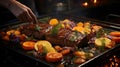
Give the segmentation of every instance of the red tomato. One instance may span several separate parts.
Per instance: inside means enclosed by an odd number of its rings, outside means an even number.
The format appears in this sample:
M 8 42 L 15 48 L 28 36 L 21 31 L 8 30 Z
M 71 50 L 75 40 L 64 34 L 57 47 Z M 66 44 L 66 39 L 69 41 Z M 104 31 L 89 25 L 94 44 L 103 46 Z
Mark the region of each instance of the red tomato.
M 46 61 L 49 62 L 57 62 L 61 60 L 62 60 L 63 56 L 61 53 L 54 52 L 50 52 L 46 54 Z

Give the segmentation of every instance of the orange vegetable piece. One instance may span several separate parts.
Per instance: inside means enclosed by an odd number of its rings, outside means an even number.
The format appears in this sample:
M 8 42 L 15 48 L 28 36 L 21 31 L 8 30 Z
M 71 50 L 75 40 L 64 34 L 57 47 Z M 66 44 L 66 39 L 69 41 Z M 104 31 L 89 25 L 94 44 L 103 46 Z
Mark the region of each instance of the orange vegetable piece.
M 113 35 L 112 40 L 115 41 L 116 43 L 120 43 L 120 37 L 114 37 Z
M 82 22 L 78 22 L 80 23 L 77 23 L 77 26 L 83 27 L 83 23 Z
M 120 31 L 114 31 L 109 33 L 111 34 L 109 35 L 113 36 L 120 37 Z
M 68 19 L 63 20 L 64 23 L 67 23 L 71 21 Z
M 21 32 L 17 30 L 15 31 L 14 32 L 14 33 L 16 36 L 21 34 Z
M 63 55 L 69 54 L 70 53 L 70 49 L 64 49 L 66 50 L 62 50 L 60 53 Z
M 19 35 L 21 41 L 25 41 L 26 35 L 24 34 L 20 34 L 22 35 Z
M 92 27 L 94 31 L 95 33 L 95 31 L 99 31 L 102 27 L 100 26 L 94 25 L 96 26 L 92 26 Z
M 74 61 L 75 64 L 81 64 L 85 62 L 86 60 L 82 58 L 76 58 Z
M 84 28 L 86 26 L 90 26 L 90 22 L 89 21 L 84 23 Z
M 27 42 L 23 42 L 22 47 L 24 50 L 33 50 L 34 48 L 35 42 L 31 41 L 25 41 Z
M 5 35 L 5 37 L 4 35 L 2 39 L 8 41 L 10 40 L 8 35 Z
M 7 35 L 11 35 L 12 32 L 13 34 L 15 30 L 10 30 L 6 32 Z
M 47 62 L 57 62 L 61 60 L 62 60 L 63 56 L 61 53 L 54 52 L 51 52 L 47 53 L 45 58 Z
M 59 51 L 64 50 L 59 46 L 57 45 L 53 48 L 55 48 L 55 50 L 59 52 Z
M 75 50 L 74 55 L 79 57 L 84 56 L 85 56 L 85 52 L 81 51 L 76 51 Z
M 75 32 L 75 30 L 82 33 L 83 34 L 84 34 L 84 30 L 86 30 L 82 27 L 79 26 L 73 27 L 72 31 L 73 29 Z
M 59 21 L 55 18 L 54 18 L 50 20 L 49 23 L 49 24 L 53 26 L 57 25 Z

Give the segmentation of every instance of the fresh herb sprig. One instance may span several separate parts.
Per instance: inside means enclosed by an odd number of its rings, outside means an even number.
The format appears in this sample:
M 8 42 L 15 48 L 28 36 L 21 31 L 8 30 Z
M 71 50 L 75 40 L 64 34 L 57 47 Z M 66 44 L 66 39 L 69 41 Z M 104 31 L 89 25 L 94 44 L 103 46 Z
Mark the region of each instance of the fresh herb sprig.
M 39 31 L 43 28 L 39 26 L 40 25 L 35 25 L 35 30 Z
M 51 33 L 52 35 L 56 35 L 59 31 L 59 30 L 62 26 L 61 23 L 58 23 L 57 25 L 52 28 Z
M 102 37 L 105 33 L 104 29 L 100 29 L 100 30 L 96 32 L 96 38 L 98 38 Z
M 102 44 L 99 48 L 100 51 L 104 51 L 105 47 L 105 39 L 102 39 L 101 42 Z

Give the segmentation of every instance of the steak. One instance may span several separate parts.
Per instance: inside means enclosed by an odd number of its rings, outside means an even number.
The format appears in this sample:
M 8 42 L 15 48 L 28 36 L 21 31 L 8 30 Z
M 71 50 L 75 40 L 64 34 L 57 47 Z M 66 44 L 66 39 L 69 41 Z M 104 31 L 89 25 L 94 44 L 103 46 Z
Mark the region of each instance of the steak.
M 78 32 L 70 30 L 71 29 L 63 28 L 65 29 L 60 29 L 58 33 L 55 35 L 51 35 L 50 33 L 46 35 L 46 40 L 47 40 L 53 44 L 63 46 L 75 47 L 78 46 L 83 46 L 81 42 L 84 42 L 82 41 L 86 40 L 86 36 Z
M 70 22 L 68 27 L 60 28 L 58 30 L 57 34 L 54 34 L 54 36 L 51 32 L 54 28 L 54 26 L 52 26 L 46 23 L 40 23 L 36 25 L 37 24 L 30 24 L 24 25 L 20 27 L 20 31 L 26 35 L 30 37 L 33 36 L 34 38 L 47 40 L 48 41 L 54 45 L 66 46 L 71 47 L 82 47 L 87 45 L 89 40 L 92 36 L 89 34 L 90 35 L 82 34 L 82 33 L 77 31 L 73 31 L 72 29 L 76 24 L 72 22 Z
M 51 26 L 48 24 L 44 23 L 40 23 L 38 24 L 30 24 L 22 25 L 20 28 L 20 30 L 21 32 L 29 37 L 32 37 L 38 39 L 43 39 L 46 33 L 47 33 L 47 29 L 50 29 Z

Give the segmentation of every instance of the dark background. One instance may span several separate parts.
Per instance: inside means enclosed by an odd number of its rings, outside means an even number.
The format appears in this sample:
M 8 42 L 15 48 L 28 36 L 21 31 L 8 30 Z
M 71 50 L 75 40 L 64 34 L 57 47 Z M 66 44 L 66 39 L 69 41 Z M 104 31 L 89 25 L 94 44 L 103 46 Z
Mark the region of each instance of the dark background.
M 120 15 L 120 0 L 97 0 L 98 2 L 96 6 L 93 5 L 92 0 L 17 0 L 31 8 L 33 11 L 37 16 L 37 17 L 46 14 L 54 13 L 61 12 L 56 9 L 59 8 L 55 5 L 60 2 L 61 2 L 65 5 L 62 8 L 64 9 L 60 11 L 62 12 L 60 13 L 64 13 L 78 16 L 82 16 L 90 18 L 101 19 L 99 20 L 104 20 L 106 19 L 106 15 L 107 16 L 110 14 Z M 16 19 L 16 17 L 8 10 L 2 7 L 0 7 L 0 22 L 1 24 L 5 24 L 12 20 Z M 89 6 L 88 4 L 88 7 L 85 7 L 80 4 L 84 3 L 85 2 L 88 2 Z

